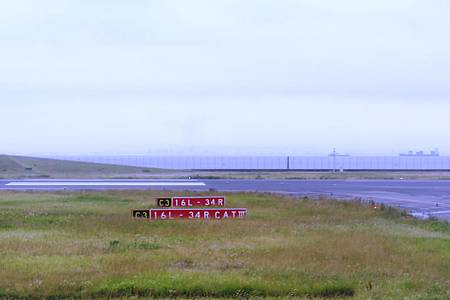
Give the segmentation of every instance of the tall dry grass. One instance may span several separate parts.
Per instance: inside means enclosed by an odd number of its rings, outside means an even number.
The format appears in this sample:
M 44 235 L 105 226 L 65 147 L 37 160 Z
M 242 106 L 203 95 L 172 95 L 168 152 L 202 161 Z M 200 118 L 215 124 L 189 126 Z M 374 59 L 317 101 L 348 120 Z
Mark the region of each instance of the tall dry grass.
M 411 297 L 444 299 L 450 289 L 450 232 L 448 225 L 432 226 L 426 222 L 418 222 L 389 209 L 381 210 L 356 202 L 340 202 L 324 199 L 319 200 L 295 199 L 267 194 L 228 194 L 229 206 L 249 208 L 249 219 L 236 221 L 174 221 L 150 222 L 131 220 L 128 209 L 155 206 L 154 198 L 162 192 L 140 191 L 103 192 L 53 193 L 0 193 L 0 297 L 117 297 L 140 296 L 163 297 L 232 297 L 245 298 L 254 296 L 271 297 L 315 297 L 394 298 Z

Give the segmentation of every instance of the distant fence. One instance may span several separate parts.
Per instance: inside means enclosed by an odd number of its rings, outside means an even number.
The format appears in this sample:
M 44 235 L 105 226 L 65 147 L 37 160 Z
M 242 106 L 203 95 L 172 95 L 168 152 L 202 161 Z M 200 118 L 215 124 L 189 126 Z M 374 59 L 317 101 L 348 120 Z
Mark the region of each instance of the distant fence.
M 189 157 L 185 156 L 59 156 L 54 158 L 85 162 L 101 163 L 149 168 L 177 169 L 204 170 L 450 170 L 450 157 L 432 157 L 420 156 L 414 157 L 400 156 L 396 157 L 380 156 L 368 156 L 364 157 L 356 156 L 331 156 L 321 157 L 299 156 L 257 156 L 253 157 L 247 156 L 193 156 Z

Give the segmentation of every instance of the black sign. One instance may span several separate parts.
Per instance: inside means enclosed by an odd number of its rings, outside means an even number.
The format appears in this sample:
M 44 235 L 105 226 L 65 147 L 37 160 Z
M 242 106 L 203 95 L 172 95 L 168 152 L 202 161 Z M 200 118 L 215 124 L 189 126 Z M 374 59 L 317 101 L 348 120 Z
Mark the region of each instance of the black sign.
M 170 198 L 158 198 L 157 201 L 157 206 L 160 207 L 171 207 L 172 205 L 172 199 Z
M 132 210 L 132 216 L 133 218 L 142 219 L 149 219 L 150 217 L 150 210 L 146 209 L 141 209 L 143 210 Z

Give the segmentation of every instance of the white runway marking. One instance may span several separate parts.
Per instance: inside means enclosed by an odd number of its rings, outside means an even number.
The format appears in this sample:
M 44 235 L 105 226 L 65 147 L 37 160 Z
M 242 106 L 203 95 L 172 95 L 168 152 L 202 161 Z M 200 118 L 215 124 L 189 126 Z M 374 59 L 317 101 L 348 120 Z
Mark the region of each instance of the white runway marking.
M 434 212 L 430 212 L 428 213 L 434 215 L 441 214 L 449 214 L 450 212 L 450 210 L 446 210 L 448 211 L 440 211 Z
M 58 181 L 51 181 L 49 182 L 11 182 L 5 185 L 8 186 L 205 186 L 205 183 L 201 182 L 82 182 L 70 181 L 66 182 Z

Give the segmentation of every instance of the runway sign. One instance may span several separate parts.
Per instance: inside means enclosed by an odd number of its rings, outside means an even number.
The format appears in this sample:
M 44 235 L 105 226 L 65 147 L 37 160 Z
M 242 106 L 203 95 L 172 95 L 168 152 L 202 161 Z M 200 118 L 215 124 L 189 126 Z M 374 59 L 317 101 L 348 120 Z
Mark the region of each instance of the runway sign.
M 157 203 L 158 207 L 163 207 L 161 208 L 168 207 L 210 207 L 214 206 L 225 207 L 225 197 L 221 196 L 211 196 L 213 197 L 205 196 L 196 196 L 194 197 L 183 197 L 161 198 L 157 198 Z
M 150 210 L 148 209 L 144 209 L 142 210 L 132 210 L 132 217 L 138 219 L 150 219 Z
M 182 208 L 180 209 L 150 209 L 150 220 L 162 220 L 185 219 L 209 219 L 213 220 L 232 219 L 244 219 L 247 215 L 247 208 L 215 208 L 217 209 L 209 208 L 194 208 L 192 209 Z

